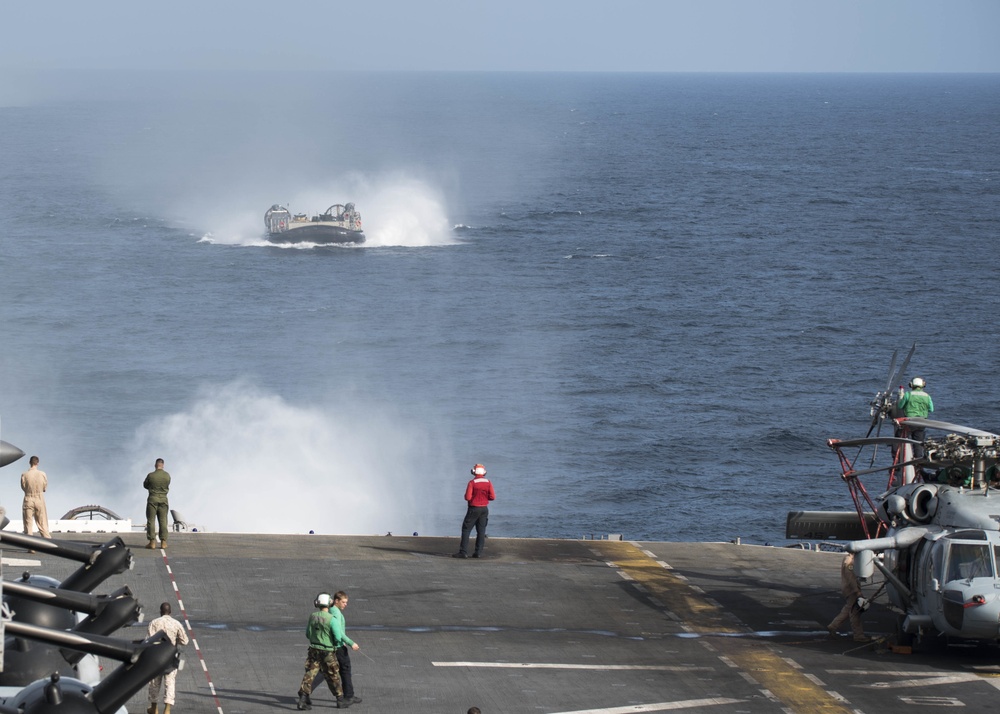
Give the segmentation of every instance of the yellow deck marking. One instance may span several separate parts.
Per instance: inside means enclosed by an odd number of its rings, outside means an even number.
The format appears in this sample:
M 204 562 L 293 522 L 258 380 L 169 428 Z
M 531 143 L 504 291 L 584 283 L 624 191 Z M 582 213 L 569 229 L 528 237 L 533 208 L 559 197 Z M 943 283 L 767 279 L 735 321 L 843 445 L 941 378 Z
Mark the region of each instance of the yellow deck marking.
M 686 626 L 687 631 L 696 634 L 717 634 L 740 633 L 746 631 L 737 628 L 729 614 L 694 591 L 692 586 L 645 555 L 638 547 L 626 542 L 605 541 L 600 543 L 604 560 L 608 560 L 637 583 L 641 584 Z M 744 673 L 750 676 L 791 711 L 851 714 L 852 710 L 772 651 L 768 645 L 757 639 L 718 637 L 711 642 L 721 656 L 733 663 Z

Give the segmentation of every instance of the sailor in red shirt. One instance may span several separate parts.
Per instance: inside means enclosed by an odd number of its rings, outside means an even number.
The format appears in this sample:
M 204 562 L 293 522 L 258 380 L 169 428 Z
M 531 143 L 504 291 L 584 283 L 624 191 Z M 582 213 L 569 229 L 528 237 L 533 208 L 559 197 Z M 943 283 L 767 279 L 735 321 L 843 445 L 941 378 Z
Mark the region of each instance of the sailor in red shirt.
M 465 494 L 465 499 L 468 503 L 468 509 L 463 522 L 460 549 L 453 557 L 463 559 L 468 557 L 468 549 L 471 530 L 475 525 L 477 535 L 475 549 L 472 558 L 481 558 L 486 538 L 486 529 L 488 521 L 488 504 L 495 499 L 495 492 L 492 484 L 486 477 L 486 468 L 481 464 L 476 464 L 471 471 L 474 478 L 468 482 Z

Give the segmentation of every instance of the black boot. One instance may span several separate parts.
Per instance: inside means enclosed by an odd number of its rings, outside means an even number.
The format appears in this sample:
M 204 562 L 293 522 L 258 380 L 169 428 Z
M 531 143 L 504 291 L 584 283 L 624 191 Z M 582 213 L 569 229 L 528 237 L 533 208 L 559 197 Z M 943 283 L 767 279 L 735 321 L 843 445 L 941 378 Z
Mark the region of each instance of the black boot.
M 300 692 L 297 703 L 297 710 L 311 710 L 312 706 L 309 695 Z
M 345 709 L 350 706 L 351 702 L 343 697 L 337 697 L 337 709 Z

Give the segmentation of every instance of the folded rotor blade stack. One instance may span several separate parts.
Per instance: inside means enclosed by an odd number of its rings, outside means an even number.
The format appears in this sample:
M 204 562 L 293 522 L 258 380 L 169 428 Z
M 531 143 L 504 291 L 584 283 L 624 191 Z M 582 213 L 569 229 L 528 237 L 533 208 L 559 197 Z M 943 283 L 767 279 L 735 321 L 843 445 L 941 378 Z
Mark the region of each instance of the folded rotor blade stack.
M 888 375 L 884 390 L 877 392 L 870 404 L 870 412 L 872 420 L 866 437 L 871 436 L 874 430 L 876 436 L 880 435 L 882 423 L 891 416 L 896 404 L 896 393 L 893 389 L 893 384 L 899 384 L 899 379 L 903 376 L 916 349 L 916 343 L 914 343 L 897 371 L 895 368 L 899 350 L 894 351 L 890 363 Z M 873 464 L 877 455 L 877 444 L 872 451 L 871 464 Z

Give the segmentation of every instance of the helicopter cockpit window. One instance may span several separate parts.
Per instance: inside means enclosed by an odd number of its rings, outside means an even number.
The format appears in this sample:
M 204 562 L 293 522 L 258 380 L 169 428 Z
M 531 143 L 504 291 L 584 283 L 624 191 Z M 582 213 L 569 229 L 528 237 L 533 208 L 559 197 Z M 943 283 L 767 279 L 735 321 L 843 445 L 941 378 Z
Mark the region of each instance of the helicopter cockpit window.
M 972 540 L 988 540 L 987 536 L 985 532 L 981 530 L 962 530 L 944 536 L 949 539 Z
M 965 580 L 982 577 L 993 577 L 993 565 L 990 551 L 987 545 L 964 543 L 952 543 L 950 551 L 946 581 Z

